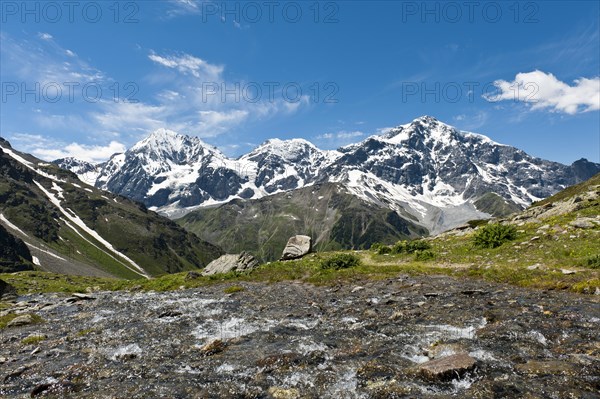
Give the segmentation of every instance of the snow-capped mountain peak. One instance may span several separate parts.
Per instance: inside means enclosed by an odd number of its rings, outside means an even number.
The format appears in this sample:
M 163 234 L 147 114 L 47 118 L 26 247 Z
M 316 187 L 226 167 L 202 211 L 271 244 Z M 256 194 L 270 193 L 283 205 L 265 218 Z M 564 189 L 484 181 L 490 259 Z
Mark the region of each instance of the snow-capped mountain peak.
M 252 159 L 262 155 L 272 157 L 276 157 L 290 161 L 297 160 L 317 153 L 323 152 L 310 142 L 304 139 L 297 139 L 299 138 L 284 140 L 275 138 L 266 141 L 247 154 L 241 157 L 240 159 Z
M 97 179 L 101 169 L 101 165 L 96 164 L 78 159 L 73 157 L 65 157 L 67 158 L 58 159 L 52 162 L 54 164 L 62 168 L 70 171 L 76 174 L 80 180 L 87 184 L 94 186 Z
M 184 135 L 178 133 L 168 129 L 160 128 L 155 131 L 147 137 L 137 143 L 126 152 L 131 153 L 141 153 L 157 155 L 169 159 L 178 163 L 188 161 L 192 158 L 205 152 L 216 153 L 220 151 L 214 147 L 207 144 L 197 137 Z
M 141 201 L 151 208 L 173 216 L 200 206 L 214 205 L 236 199 L 254 199 L 280 192 L 287 192 L 318 183 L 335 182 L 346 186 L 350 192 L 366 201 L 390 208 L 409 216 L 432 232 L 450 228 L 471 219 L 484 217 L 501 209 L 514 209 L 553 194 L 566 186 L 584 180 L 600 170 L 600 165 L 582 161 L 577 167 L 541 160 L 513 147 L 499 144 L 482 135 L 461 131 L 430 116 L 422 116 L 410 122 L 335 151 L 323 151 L 304 139 L 270 139 L 236 160 L 228 158 L 217 149 L 194 137 L 185 136 L 166 129 L 159 129 L 123 154 L 113 156 L 103 167 L 95 186 Z

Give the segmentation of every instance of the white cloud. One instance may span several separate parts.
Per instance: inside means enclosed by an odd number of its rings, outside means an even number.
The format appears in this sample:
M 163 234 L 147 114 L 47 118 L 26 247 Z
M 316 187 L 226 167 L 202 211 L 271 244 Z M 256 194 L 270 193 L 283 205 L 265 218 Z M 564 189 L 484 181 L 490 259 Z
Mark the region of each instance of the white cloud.
M 0 46 L 0 55 L 2 59 L 2 66 L 3 80 L 15 78 L 32 84 L 39 83 L 41 87 L 50 83 L 64 84 L 66 82 L 75 82 L 82 86 L 91 82 L 103 82 L 105 78 L 104 74 L 76 56 L 72 51 L 62 48 L 53 40 L 51 35 L 44 33 L 37 34 L 40 40 L 16 40 L 7 34 L 2 33 L 2 46 Z
M 364 133 L 360 131 L 355 131 L 349 132 L 343 131 L 337 133 L 337 138 L 353 138 L 360 137 L 364 135 Z
M 179 56 L 161 56 L 153 52 L 151 52 L 148 57 L 154 62 L 165 67 L 175 69 L 184 74 L 190 74 L 197 78 L 201 78 L 209 82 L 214 82 L 221 79 L 221 75 L 224 69 L 223 66 L 211 64 L 197 57 L 188 54 L 184 54 Z
M 172 7 L 167 10 L 167 16 L 172 17 L 191 14 L 197 14 L 201 13 L 200 2 L 196 0 L 170 0 L 169 3 Z
M 315 138 L 320 139 L 340 139 L 342 140 L 351 139 L 364 136 L 364 133 L 361 131 L 348 131 L 343 130 L 333 133 L 325 133 L 320 135 Z
M 119 141 L 130 144 L 146 136 L 152 131 L 164 127 L 186 134 L 210 137 L 233 131 L 241 125 L 280 115 L 289 115 L 310 104 L 308 95 L 293 103 L 285 100 L 279 91 L 272 100 L 266 93 L 256 102 L 243 98 L 236 101 L 230 97 L 223 99 L 220 93 L 207 98 L 202 92 L 202 84 L 208 81 L 224 87 L 228 90 L 238 83 L 242 88 L 246 82 L 228 82 L 223 78 L 224 66 L 210 63 L 190 54 L 181 53 L 174 55 L 157 54 L 151 50 L 148 57 L 160 71 L 141 79 L 147 86 L 139 89 L 133 97 L 137 102 L 124 102 L 130 93 L 124 86 L 126 82 L 117 82 L 86 63 L 74 51 L 63 48 L 53 39 L 18 40 L 1 31 L 2 44 L 0 48 L 3 64 L 3 78 L 27 82 L 28 87 L 38 82 L 42 86 L 47 82 L 76 82 L 80 84 L 75 90 L 75 102 L 66 104 L 68 92 L 64 91 L 62 105 L 69 105 L 63 109 L 43 101 L 32 105 L 29 130 L 66 137 L 85 132 L 92 143 L 96 143 L 96 138 L 107 140 L 117 137 Z M 85 102 L 80 88 L 88 82 L 99 85 L 104 94 L 96 103 Z M 62 147 L 53 145 L 36 150 L 36 155 L 53 156 L 65 155 L 54 150 L 64 148 L 69 141 L 86 142 L 76 138 L 67 140 Z M 122 88 L 118 102 L 114 102 L 111 86 L 116 83 Z M 82 148 L 72 147 L 71 151 L 85 154 Z M 51 152 L 43 152 L 43 148 L 49 148 Z M 147 96 L 143 99 L 139 97 L 142 93 Z M 7 124 L 8 129 L 15 127 Z
M 43 159 L 50 160 L 67 157 L 73 157 L 82 160 L 94 163 L 99 163 L 104 161 L 114 154 L 124 152 L 126 149 L 125 145 L 116 141 L 112 141 L 105 146 L 97 145 L 85 145 L 77 143 L 72 143 L 63 148 L 58 149 L 40 148 L 33 151 L 33 154 Z
M 169 111 L 166 106 L 155 106 L 142 103 L 118 103 L 107 101 L 103 101 L 101 105 L 102 110 L 93 112 L 89 116 L 101 127 L 105 130 L 130 132 L 139 131 L 147 132 L 155 130 L 166 125 L 165 119 L 168 117 Z
M 174 0 L 175 3 L 181 6 L 186 7 L 192 9 L 198 9 L 198 4 L 193 0 Z
M 233 109 L 228 111 L 216 111 L 212 110 L 208 111 L 199 111 L 200 119 L 197 127 L 195 130 L 199 132 L 203 137 L 209 137 L 218 135 L 228 130 L 233 126 L 237 126 L 249 117 L 249 112 L 246 110 Z
M 22 151 L 30 153 L 43 160 L 50 161 L 61 158 L 72 157 L 92 163 L 99 163 L 105 161 L 114 154 L 123 152 L 127 149 L 124 144 L 114 140 L 105 145 L 87 145 L 74 142 L 69 144 L 63 143 L 52 138 L 36 134 L 20 133 L 15 133 L 10 136 L 11 143 L 16 146 Z
M 518 73 L 513 81 L 498 80 L 493 82 L 499 93 L 484 95 L 484 98 L 489 101 L 515 100 L 529 104 L 532 110 L 548 109 L 553 112 L 560 112 L 573 115 L 579 113 L 600 110 L 600 77 L 575 79 L 572 86 L 557 79 L 553 74 L 536 70 L 528 73 Z
M 484 126 L 488 120 L 489 114 L 485 111 L 479 111 L 472 114 L 461 114 L 452 118 L 457 123 L 457 127 L 464 130 L 473 130 L 478 129 Z
M 48 41 L 53 39 L 53 36 L 47 33 L 38 33 L 38 36 L 40 39 Z

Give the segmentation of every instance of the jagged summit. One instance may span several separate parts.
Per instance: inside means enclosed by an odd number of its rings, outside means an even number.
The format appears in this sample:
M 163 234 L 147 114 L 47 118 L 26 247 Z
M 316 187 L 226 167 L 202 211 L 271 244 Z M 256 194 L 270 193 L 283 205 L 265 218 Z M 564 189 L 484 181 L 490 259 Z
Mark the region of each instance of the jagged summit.
M 196 136 L 187 136 L 168 129 L 161 128 L 156 130 L 147 137 L 135 144 L 127 153 L 138 153 L 155 154 L 179 163 L 191 161 L 194 158 L 208 152 L 213 153 L 221 153 L 218 149 L 206 143 Z

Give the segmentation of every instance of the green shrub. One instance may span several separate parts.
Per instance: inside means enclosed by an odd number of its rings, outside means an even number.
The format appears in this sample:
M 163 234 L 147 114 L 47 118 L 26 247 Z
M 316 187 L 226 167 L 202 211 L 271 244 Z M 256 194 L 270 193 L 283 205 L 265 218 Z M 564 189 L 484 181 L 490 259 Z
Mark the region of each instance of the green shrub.
M 391 253 L 396 254 L 400 254 L 406 251 L 407 241 L 398 241 L 397 243 L 393 245 L 391 249 Z
M 600 254 L 598 254 L 593 256 L 592 256 L 587 259 L 587 267 L 594 269 L 600 269 Z
M 380 248 L 384 247 L 384 245 L 378 242 L 376 242 L 370 245 L 369 250 L 376 252 L 379 252 Z
M 321 261 L 320 266 L 323 269 L 331 269 L 338 270 L 353 267 L 360 265 L 360 258 L 355 255 L 347 253 L 341 253 L 328 258 Z
M 388 246 L 382 246 L 378 248 L 377 253 L 377 254 L 381 255 L 384 254 L 388 254 L 392 252 L 392 248 Z
M 420 240 L 407 241 L 399 241 L 391 248 L 391 252 L 395 254 L 407 253 L 410 254 L 414 253 L 416 251 L 422 251 L 431 249 L 431 246 L 428 241 Z
M 475 246 L 483 248 L 495 248 L 500 246 L 506 242 L 516 239 L 517 233 L 516 228 L 513 226 L 495 223 L 493 224 L 488 224 L 481 228 L 474 236 L 474 242 Z
M 417 250 L 413 253 L 415 253 L 415 260 L 418 261 L 426 261 L 431 260 L 435 258 L 435 255 L 433 251 L 429 250 Z
M 415 241 L 411 241 L 406 244 L 406 252 L 410 254 L 415 252 L 418 251 L 423 251 L 431 249 L 431 245 L 429 242 L 422 240 L 413 240 Z

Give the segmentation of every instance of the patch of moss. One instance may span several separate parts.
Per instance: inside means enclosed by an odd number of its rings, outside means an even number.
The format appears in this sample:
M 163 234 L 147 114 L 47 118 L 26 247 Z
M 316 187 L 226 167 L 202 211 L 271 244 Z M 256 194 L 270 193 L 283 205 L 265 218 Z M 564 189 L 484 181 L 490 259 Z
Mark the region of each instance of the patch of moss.
M 0 316 L 0 329 L 6 328 L 9 322 L 16 318 L 17 317 L 25 315 L 26 314 L 17 314 L 11 313 L 9 314 L 4 316 Z M 38 324 L 43 322 L 44 320 L 39 316 L 35 314 L 28 314 L 32 316 L 33 320 L 33 324 Z
M 21 340 L 21 344 L 24 345 L 34 345 L 47 339 L 48 338 L 44 335 L 31 335 Z
M 234 285 L 226 288 L 222 291 L 226 294 L 232 294 L 238 292 L 244 291 L 246 289 L 242 286 L 236 285 Z

